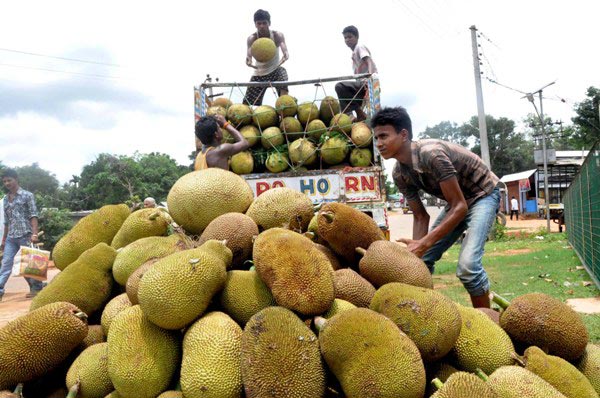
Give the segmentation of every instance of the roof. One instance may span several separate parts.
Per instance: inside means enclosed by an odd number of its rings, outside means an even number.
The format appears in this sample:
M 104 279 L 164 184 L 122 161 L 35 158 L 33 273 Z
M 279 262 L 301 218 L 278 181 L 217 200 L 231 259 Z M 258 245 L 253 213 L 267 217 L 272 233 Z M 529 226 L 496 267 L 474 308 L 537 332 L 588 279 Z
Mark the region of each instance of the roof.
M 589 151 L 585 150 L 579 151 L 581 150 L 557 150 L 556 153 L 556 157 L 559 158 L 586 158 L 589 153 Z
M 533 169 L 521 172 L 507 175 L 504 176 L 499 180 L 505 183 L 515 181 L 523 180 L 528 178 L 538 170 L 536 169 Z

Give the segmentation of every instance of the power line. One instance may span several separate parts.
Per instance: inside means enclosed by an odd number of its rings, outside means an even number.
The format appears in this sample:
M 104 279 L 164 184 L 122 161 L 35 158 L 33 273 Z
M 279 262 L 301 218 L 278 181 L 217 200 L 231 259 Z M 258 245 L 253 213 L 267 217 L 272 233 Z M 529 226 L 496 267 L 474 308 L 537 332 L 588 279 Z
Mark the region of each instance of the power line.
M 498 85 L 507 89 L 517 92 L 521 94 L 527 94 L 526 92 L 516 89 L 513 88 L 498 82 L 495 80 L 488 77 L 485 77 L 486 79 L 487 80 L 494 84 Z
M 17 65 L 2 63 L 0 63 L 0 66 L 25 69 L 44 71 L 58 73 L 68 74 L 88 77 L 99 78 L 114 79 L 118 79 L 131 80 L 126 78 L 115 76 L 92 74 L 65 71 L 45 68 L 32 67 L 21 65 Z
M 406 5 L 400 0 L 394 0 L 395 2 L 399 4 L 406 10 L 421 22 L 428 30 L 441 39 L 443 39 L 443 37 L 436 31 L 426 22 L 409 7 Z
M 4 48 L 0 48 L 0 51 L 10 52 L 28 55 L 57 59 L 61 60 L 77 62 L 101 65 L 116 67 L 122 67 L 116 64 L 96 61 L 84 60 L 73 58 L 62 57 L 43 54 L 37 53 L 28 52 Z

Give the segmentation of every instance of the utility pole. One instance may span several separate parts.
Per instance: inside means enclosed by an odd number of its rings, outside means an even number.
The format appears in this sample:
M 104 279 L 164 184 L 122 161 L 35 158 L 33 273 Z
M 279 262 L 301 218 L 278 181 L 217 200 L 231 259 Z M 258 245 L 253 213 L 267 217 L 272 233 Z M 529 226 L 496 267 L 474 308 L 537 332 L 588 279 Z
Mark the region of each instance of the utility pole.
M 483 162 L 491 169 L 491 163 L 489 153 L 489 149 L 486 123 L 482 91 L 480 65 L 479 54 L 477 40 L 477 30 L 474 24 L 470 27 L 471 33 L 473 55 L 474 73 L 476 90 L 478 115 L 480 139 L 481 153 Z
M 547 155 L 546 141 L 545 128 L 543 109 L 543 100 L 542 93 L 544 89 L 556 83 L 555 82 L 551 82 L 538 90 L 534 92 L 526 94 L 525 98 L 527 98 L 533 105 L 540 120 L 542 136 L 542 151 L 544 174 L 544 193 L 545 199 L 547 228 L 547 232 L 550 233 L 550 207 L 549 209 L 550 202 L 549 193 L 548 178 Z M 534 94 L 539 94 L 540 108 L 539 113 L 534 101 Z

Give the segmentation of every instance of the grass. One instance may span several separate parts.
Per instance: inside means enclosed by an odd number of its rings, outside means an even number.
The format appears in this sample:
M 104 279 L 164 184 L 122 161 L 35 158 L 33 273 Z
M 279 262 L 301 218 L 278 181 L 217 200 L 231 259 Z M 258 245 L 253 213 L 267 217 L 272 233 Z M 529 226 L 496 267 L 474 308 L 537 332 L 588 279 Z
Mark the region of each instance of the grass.
M 538 292 L 545 293 L 563 301 L 572 298 L 586 298 L 600 296 L 600 291 L 593 283 L 590 277 L 581 264 L 576 254 L 567 242 L 565 234 L 557 234 L 544 235 L 544 239 L 538 239 L 533 236 L 527 236 L 522 239 L 513 239 L 505 241 L 492 241 L 487 243 L 483 263 L 490 279 L 491 289 L 509 300 L 525 293 Z M 454 245 L 436 265 L 434 280 L 435 287 L 452 299 L 463 304 L 470 304 L 469 297 L 455 274 L 460 246 Z M 596 343 L 600 342 L 600 314 L 587 315 L 581 314 L 590 335 L 590 341 Z

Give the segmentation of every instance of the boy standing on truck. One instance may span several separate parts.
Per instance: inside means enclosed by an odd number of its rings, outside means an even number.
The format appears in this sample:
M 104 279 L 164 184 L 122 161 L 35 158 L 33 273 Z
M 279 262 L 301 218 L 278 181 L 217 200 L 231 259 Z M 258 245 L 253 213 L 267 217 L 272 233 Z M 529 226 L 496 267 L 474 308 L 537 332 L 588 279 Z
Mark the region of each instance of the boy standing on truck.
M 480 157 L 460 145 L 436 139 L 412 141 L 412 129 L 410 117 L 403 107 L 381 109 L 371 120 L 377 148 L 383 158 L 397 160 L 393 173 L 393 179 L 400 192 L 405 196 L 414 215 L 413 238 L 397 240 L 406 244 L 408 249 L 422 259 L 433 274 L 435 263 L 442 255 L 468 229 L 461 246 L 456 273 L 470 295 L 473 307 L 489 307 L 489 280 L 482 264 L 485 243 L 489 232 L 495 220 L 500 201 L 499 179 L 483 162 Z M 446 201 L 446 205 L 428 232 L 430 218 L 419 197 L 420 189 Z
M 232 156 L 249 148 L 249 144 L 242 134 L 221 115 L 201 117 L 195 126 L 195 134 L 202 145 L 197 149 L 198 153 L 195 161 L 194 168 L 195 171 L 205 169 L 211 167 L 216 167 L 229 170 L 228 159 Z M 223 135 L 220 128 L 224 129 L 234 138 L 234 144 L 222 143 Z
M 337 83 L 335 88 L 340 104 L 341 111 L 351 116 L 353 111 L 356 113 L 356 121 L 364 121 L 367 117 L 361 107 L 367 89 L 365 81 L 357 80 L 359 81 L 345 81 Z M 358 45 L 359 32 L 355 26 L 350 25 L 344 28 L 342 33 L 346 44 L 352 51 L 353 74 L 373 73 L 377 73 L 377 68 L 371 56 L 369 49 L 363 44 Z
M 246 65 L 256 70 L 250 80 L 252 82 L 262 82 L 287 81 L 288 77 L 286 69 L 281 66 L 289 57 L 289 54 L 283 33 L 274 30 L 270 30 L 270 15 L 268 11 L 260 9 L 254 13 L 254 21 L 257 31 L 249 36 L 247 40 L 247 48 Z M 252 63 L 251 45 L 259 38 L 265 38 L 269 38 L 274 41 L 276 48 L 275 56 L 269 61 L 265 62 L 256 61 L 256 65 Z M 262 105 L 262 102 L 266 87 L 248 87 L 244 99 L 244 103 L 248 105 Z M 277 87 L 277 92 L 278 96 L 284 95 L 288 94 L 288 87 Z M 279 51 L 280 47 L 283 56 L 280 60 Z

